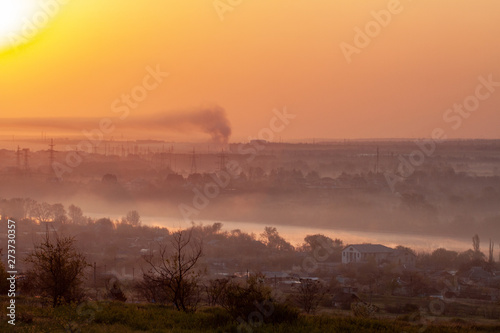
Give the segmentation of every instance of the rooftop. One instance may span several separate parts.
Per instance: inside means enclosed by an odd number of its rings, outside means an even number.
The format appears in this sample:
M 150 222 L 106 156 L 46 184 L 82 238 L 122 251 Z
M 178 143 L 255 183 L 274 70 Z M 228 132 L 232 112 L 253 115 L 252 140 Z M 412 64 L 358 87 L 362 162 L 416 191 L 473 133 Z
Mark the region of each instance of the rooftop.
M 357 250 L 362 253 L 391 253 L 395 250 L 393 249 L 380 244 L 352 244 L 347 246 L 346 246 L 343 251 L 351 247 L 355 248 Z

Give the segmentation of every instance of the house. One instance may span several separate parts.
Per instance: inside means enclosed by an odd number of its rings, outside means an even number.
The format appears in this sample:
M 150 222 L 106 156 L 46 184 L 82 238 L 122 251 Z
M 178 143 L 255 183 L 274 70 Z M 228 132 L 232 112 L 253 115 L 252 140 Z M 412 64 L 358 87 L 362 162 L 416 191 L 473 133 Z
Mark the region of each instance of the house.
M 491 279 L 492 279 L 494 275 L 490 272 L 486 270 L 482 267 L 475 266 L 470 268 L 466 273 L 465 271 L 464 277 L 476 283 L 480 283 L 485 284 Z
M 373 260 L 378 264 L 384 263 L 391 263 L 402 266 L 406 268 L 414 267 L 416 262 L 416 258 L 415 254 L 408 250 L 404 249 L 393 249 L 380 244 L 353 244 L 346 247 L 342 251 L 342 264 L 355 263 L 366 263 Z
M 261 273 L 265 276 L 264 277 L 266 283 L 274 283 L 287 281 L 294 280 L 292 276 L 291 277 L 288 273 L 282 272 L 268 271 L 264 271 Z
M 342 251 L 342 264 L 355 263 L 360 263 L 367 262 L 373 258 L 377 264 L 381 263 L 383 260 L 387 260 L 390 254 L 392 254 L 394 250 L 388 247 L 378 244 L 355 244 L 345 247 Z
M 335 294 L 332 299 L 332 305 L 336 308 L 338 308 L 346 310 L 350 310 L 351 308 L 351 304 L 354 303 L 360 302 L 362 300 L 355 293 L 351 292 L 341 292 L 336 294 Z

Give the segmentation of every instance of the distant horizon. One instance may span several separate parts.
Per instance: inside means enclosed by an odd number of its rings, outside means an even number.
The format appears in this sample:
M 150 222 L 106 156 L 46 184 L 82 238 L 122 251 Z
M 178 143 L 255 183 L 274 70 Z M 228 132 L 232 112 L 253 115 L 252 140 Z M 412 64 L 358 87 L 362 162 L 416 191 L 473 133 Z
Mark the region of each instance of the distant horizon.
M 43 117 L 56 120 L 65 117 L 119 118 L 115 124 L 118 132 L 124 126 L 131 127 L 139 120 L 155 116 L 159 111 L 169 115 L 185 114 L 189 111 L 216 107 L 226 115 L 235 141 L 257 136 L 263 128 L 269 127 L 276 110 L 285 110 L 296 117 L 274 134 L 287 141 L 308 138 L 429 138 L 435 128 L 442 128 L 448 137 L 467 138 L 498 138 L 500 91 L 500 48 L 498 44 L 500 5 L 498 1 L 488 0 L 479 5 L 465 1 L 438 3 L 400 1 L 388 24 L 379 25 L 372 15 L 387 11 L 389 0 L 365 2 L 324 2 L 298 1 L 292 6 L 285 0 L 268 1 L 256 0 L 250 5 L 235 6 L 222 15 L 209 3 L 196 5 L 175 1 L 139 2 L 76 0 L 45 20 L 39 32 L 25 37 L 27 43 L 0 52 L 0 82 L 2 117 Z M 377 28 L 376 32 L 361 33 L 368 27 Z M 89 22 L 96 22 L 95 26 L 85 29 Z
M 434 140 L 430 137 L 374 137 L 334 138 L 336 137 L 326 138 L 307 137 L 282 140 L 281 141 L 275 140 L 272 141 L 262 140 L 272 144 L 285 144 L 289 143 L 294 144 L 316 144 L 341 143 L 347 141 L 352 141 L 357 142 L 361 141 L 370 142 L 412 142 L 416 140 L 432 140 L 436 142 L 473 141 L 500 141 L 500 137 L 462 137 L 439 139 Z M 177 140 L 164 139 L 156 137 L 136 137 L 134 138 L 104 138 L 101 142 L 125 142 L 148 141 L 156 141 L 164 143 L 193 144 L 209 144 L 218 145 L 241 144 L 245 144 L 257 139 L 253 139 L 231 140 L 226 143 L 220 143 L 202 139 L 189 141 L 181 139 Z M 84 135 L 53 135 L 49 135 L 43 139 L 38 136 L 23 136 L 15 135 L 14 140 L 11 135 L 0 135 L 0 141 L 8 142 L 19 141 L 41 141 L 60 140 L 69 141 L 85 139 Z

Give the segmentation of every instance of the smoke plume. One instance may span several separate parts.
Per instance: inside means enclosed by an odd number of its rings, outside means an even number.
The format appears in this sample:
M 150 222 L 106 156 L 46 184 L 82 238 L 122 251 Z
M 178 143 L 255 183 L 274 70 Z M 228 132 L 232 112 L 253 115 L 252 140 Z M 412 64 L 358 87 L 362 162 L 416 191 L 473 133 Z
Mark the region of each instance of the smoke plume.
M 218 106 L 206 107 L 175 112 L 166 112 L 144 116 L 137 116 L 132 113 L 122 121 L 117 117 L 110 116 L 116 131 L 121 133 L 126 132 L 128 136 L 151 134 L 168 137 L 169 133 L 174 132 L 185 134 L 201 133 L 208 134 L 213 142 L 220 143 L 227 143 L 231 135 L 231 126 L 224 109 Z M 10 118 L 0 119 L 0 130 L 21 133 L 37 133 L 41 131 L 50 131 L 54 133 L 74 134 L 78 135 L 81 131 L 99 128 L 101 120 L 108 117 L 101 118 Z
M 214 142 L 223 143 L 227 143 L 231 134 L 231 128 L 230 123 L 226 116 L 225 110 L 221 107 L 215 106 L 215 107 L 199 109 L 181 113 L 173 114 L 159 114 L 146 118 L 141 119 L 139 124 L 147 128 L 154 128 L 160 130 L 168 130 L 168 129 L 185 132 L 192 131 L 200 131 L 204 133 L 209 134 Z

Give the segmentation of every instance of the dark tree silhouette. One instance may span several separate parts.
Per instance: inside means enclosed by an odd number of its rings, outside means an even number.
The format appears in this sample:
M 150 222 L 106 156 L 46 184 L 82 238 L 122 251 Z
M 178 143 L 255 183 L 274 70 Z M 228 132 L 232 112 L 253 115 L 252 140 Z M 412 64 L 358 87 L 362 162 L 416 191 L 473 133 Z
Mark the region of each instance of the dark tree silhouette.
M 207 297 L 207 303 L 211 306 L 222 305 L 222 299 L 229 282 L 229 279 L 225 278 L 220 279 L 213 279 L 208 281 L 208 283 L 204 286 Z
M 45 202 L 41 203 L 37 203 L 33 208 L 31 212 L 32 216 L 40 223 L 45 223 L 53 221 L 55 217 L 54 211 L 51 205 Z
M 126 222 L 134 226 L 140 226 L 141 224 L 141 218 L 139 214 L 136 210 L 131 210 L 133 211 L 129 211 L 125 217 L 122 219 Z
M 159 287 L 163 289 L 168 298 L 175 306 L 177 310 L 187 312 L 193 310 L 196 306 L 199 300 L 199 290 L 198 285 L 200 272 L 196 271 L 195 267 L 202 254 L 202 242 L 193 238 L 193 228 L 186 230 L 175 232 L 172 236 L 170 244 L 159 244 L 159 257 L 154 256 L 152 252 L 144 258 L 150 269 L 148 272 L 143 273 L 144 282 L 149 282 L 152 287 Z
M 493 251 L 494 253 L 494 244 L 491 240 L 490 238 L 489 249 L 488 261 L 490 264 L 494 262 Z
M 102 177 L 101 182 L 104 184 L 117 184 L 118 182 L 117 176 L 113 174 L 106 174 Z
M 72 204 L 68 208 L 68 215 L 73 223 L 78 225 L 79 224 L 83 224 L 85 219 L 84 218 L 83 213 L 81 208 Z
M 478 235 L 476 234 L 475 234 L 472 239 L 473 243 L 473 249 L 475 253 L 476 251 L 476 253 L 480 251 L 480 239 Z
M 275 227 L 268 227 L 266 226 L 264 231 L 261 235 L 261 239 L 266 245 L 269 248 L 280 251 L 293 251 L 294 247 L 282 237 L 279 234 Z
M 113 276 L 114 277 L 111 277 L 105 281 L 106 285 L 106 289 L 108 293 L 107 297 L 112 300 L 114 300 L 124 302 L 128 299 L 127 298 L 123 292 L 122 289 L 121 284 L 117 278 Z
M 319 281 L 312 280 L 308 279 L 302 279 L 298 291 L 298 293 L 295 298 L 298 305 L 307 313 L 314 313 L 320 303 L 324 298 L 327 292 L 326 287 Z
M 28 272 L 27 278 L 33 290 L 40 295 L 51 298 L 53 308 L 65 302 L 78 301 L 83 297 L 83 291 L 82 286 L 84 269 L 89 266 L 83 254 L 76 250 L 74 237 L 56 237 L 51 240 L 47 237 L 40 244 L 36 245 L 32 253 L 26 258 L 26 262 L 31 266 Z
M 0 261 L 0 292 L 2 295 L 6 295 L 9 289 L 9 282 L 7 279 L 9 276 L 4 267 L 3 262 Z M 0 249 L 0 258 L 2 255 L 2 249 Z

